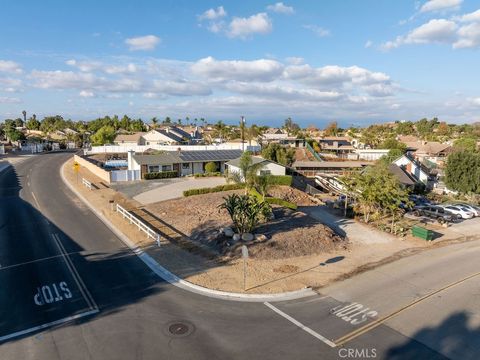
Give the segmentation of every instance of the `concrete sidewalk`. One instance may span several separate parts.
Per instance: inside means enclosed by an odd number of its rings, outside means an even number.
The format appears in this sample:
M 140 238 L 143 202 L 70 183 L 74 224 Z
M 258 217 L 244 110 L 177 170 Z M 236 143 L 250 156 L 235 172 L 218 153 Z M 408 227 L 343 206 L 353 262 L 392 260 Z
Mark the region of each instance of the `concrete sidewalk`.
M 178 181 L 167 184 L 134 196 L 134 200 L 138 201 L 144 205 L 167 200 L 183 197 L 183 191 L 187 190 L 200 188 L 213 187 L 226 184 L 226 179 L 223 177 L 208 177 L 206 178 L 183 178 Z
M 389 234 L 373 229 L 370 227 L 355 221 L 354 220 L 336 216 L 328 211 L 325 206 L 317 206 L 313 207 L 303 207 L 298 209 L 304 212 L 326 225 L 330 227 L 341 236 L 346 236 L 352 244 L 363 244 L 388 243 L 395 240 L 396 238 Z

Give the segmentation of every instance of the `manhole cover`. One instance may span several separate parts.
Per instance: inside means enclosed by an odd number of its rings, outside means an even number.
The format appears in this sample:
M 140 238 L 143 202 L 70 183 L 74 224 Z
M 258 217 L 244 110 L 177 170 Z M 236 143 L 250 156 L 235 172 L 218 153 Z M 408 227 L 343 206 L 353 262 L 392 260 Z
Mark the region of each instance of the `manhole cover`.
M 193 324 L 187 321 L 183 321 L 183 320 L 180 321 L 176 320 L 178 321 L 173 321 L 167 324 L 164 331 L 170 336 L 177 337 L 184 337 L 188 336 L 194 332 L 195 328 Z
M 181 323 L 174 323 L 169 326 L 169 332 L 174 335 L 184 335 L 189 331 L 189 327 L 185 324 Z

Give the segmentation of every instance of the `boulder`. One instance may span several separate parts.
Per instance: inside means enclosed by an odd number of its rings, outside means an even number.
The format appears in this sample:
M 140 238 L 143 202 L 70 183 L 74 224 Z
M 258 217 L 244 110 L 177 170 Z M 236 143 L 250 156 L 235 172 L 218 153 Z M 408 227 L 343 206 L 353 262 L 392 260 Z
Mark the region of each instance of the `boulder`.
M 268 239 L 266 235 L 262 234 L 256 234 L 255 236 L 255 240 L 260 241 L 266 241 Z
M 253 234 L 249 233 L 244 233 L 242 236 L 242 240 L 245 241 L 252 241 L 254 238 Z
M 222 230 L 224 231 L 222 232 L 226 235 L 224 236 L 230 237 L 234 236 L 234 231 L 230 228 L 226 228 Z
M 241 238 L 241 235 L 239 234 L 234 234 L 232 239 L 234 242 L 238 242 Z

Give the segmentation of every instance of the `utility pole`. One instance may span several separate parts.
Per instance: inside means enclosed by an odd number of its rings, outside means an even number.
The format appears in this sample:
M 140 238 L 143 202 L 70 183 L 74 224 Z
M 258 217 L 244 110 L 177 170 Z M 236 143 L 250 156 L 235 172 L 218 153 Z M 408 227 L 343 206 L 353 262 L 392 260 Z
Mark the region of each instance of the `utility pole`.
M 243 153 L 245 150 L 244 142 L 245 136 L 245 117 L 243 116 L 241 116 L 241 124 L 240 122 L 241 131 L 242 149 Z

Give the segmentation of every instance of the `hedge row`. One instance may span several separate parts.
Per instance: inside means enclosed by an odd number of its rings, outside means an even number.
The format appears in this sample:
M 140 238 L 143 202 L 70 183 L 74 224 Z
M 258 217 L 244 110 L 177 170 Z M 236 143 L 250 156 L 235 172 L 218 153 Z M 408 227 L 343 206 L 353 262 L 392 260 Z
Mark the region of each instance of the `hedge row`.
M 156 179 L 173 178 L 178 177 L 178 172 L 176 171 L 166 171 L 162 172 L 153 172 L 144 174 L 144 178 L 145 180 Z
M 291 186 L 292 184 L 292 176 L 288 175 L 273 175 L 271 176 L 270 177 L 270 184 L 275 185 L 282 185 Z
M 196 178 L 201 177 L 219 177 L 224 175 L 220 172 L 213 172 L 211 173 L 200 173 L 194 174 L 195 179 Z
M 212 193 L 225 191 L 242 189 L 246 186 L 243 184 L 227 184 L 225 185 L 220 185 L 210 188 L 202 188 L 186 190 L 183 193 L 184 197 L 188 197 L 188 196 Z

